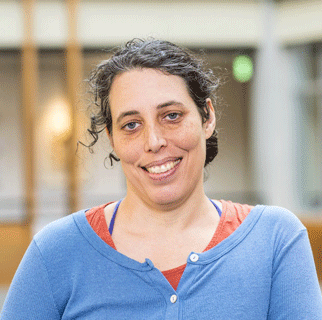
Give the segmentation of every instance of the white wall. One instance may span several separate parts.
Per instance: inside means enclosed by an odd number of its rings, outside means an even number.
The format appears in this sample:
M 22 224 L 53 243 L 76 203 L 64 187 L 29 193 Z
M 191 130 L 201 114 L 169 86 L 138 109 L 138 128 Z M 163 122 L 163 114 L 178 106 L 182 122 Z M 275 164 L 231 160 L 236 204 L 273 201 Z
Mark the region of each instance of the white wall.
M 141 1 L 81 1 L 78 19 L 78 28 L 80 43 L 86 47 L 111 46 L 123 42 L 133 37 L 157 36 L 172 41 L 189 45 L 219 47 L 257 46 L 261 38 L 261 28 L 260 1 L 251 1 L 247 0 L 239 1 Z M 322 4 L 320 0 L 284 1 L 278 5 L 277 27 L 279 39 L 286 43 L 308 42 L 322 38 L 322 26 L 321 22 Z M 64 1 L 36 1 L 34 31 L 37 45 L 45 47 L 62 47 L 66 44 L 68 33 L 66 6 Z M 23 38 L 23 12 L 19 1 L 1 1 L 0 6 L 0 48 L 13 48 L 21 46 Z
M 277 19 L 277 25 L 278 39 L 285 44 L 295 44 L 306 43 L 316 41 L 321 41 L 322 37 L 322 0 L 291 0 L 289 1 L 284 1 L 278 6 Z
M 182 2 L 170 1 L 166 3 L 157 1 L 147 2 L 106 2 L 97 4 L 93 1 L 86 1 L 81 3 L 79 21 L 79 37 L 82 43 L 87 46 L 97 46 L 118 44 L 135 37 L 157 36 L 178 43 L 183 43 L 191 45 L 224 47 L 229 46 L 250 46 L 255 45 L 258 39 L 258 33 L 257 4 L 248 1 L 240 2 L 208 2 L 196 1 Z

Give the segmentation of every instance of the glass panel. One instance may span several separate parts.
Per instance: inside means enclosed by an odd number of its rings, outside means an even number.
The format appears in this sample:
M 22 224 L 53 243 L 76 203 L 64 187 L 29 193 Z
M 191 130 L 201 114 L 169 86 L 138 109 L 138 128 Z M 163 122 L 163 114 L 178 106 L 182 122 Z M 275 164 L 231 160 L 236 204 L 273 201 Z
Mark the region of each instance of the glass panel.
M 322 62 L 321 47 L 314 45 L 310 45 L 301 49 L 297 49 L 300 59 L 303 71 L 302 76 L 303 80 L 298 92 L 298 97 L 300 104 L 300 124 L 299 128 L 300 132 L 299 155 L 299 188 L 302 205 L 304 209 L 313 210 L 315 209 L 320 210 L 322 206 L 322 154 L 321 131 L 322 123 L 321 100 L 321 68 Z
M 253 52 L 249 50 L 242 51 L 233 50 L 229 51 L 207 52 L 206 60 L 209 62 L 209 67 L 221 77 L 222 85 L 218 92 L 218 100 L 215 105 L 217 120 L 218 140 L 219 150 L 218 155 L 206 169 L 209 174 L 205 186 L 207 194 L 209 197 L 229 200 L 242 203 L 256 204 L 261 201 L 259 194 L 254 190 L 252 176 L 252 169 L 249 154 L 249 131 L 250 90 L 252 83 L 252 79 L 243 83 L 237 81 L 233 74 L 233 66 L 234 62 L 237 57 L 249 57 L 251 61 L 253 58 Z
M 318 189 L 315 205 L 321 209 L 322 207 L 322 44 L 316 46 L 316 67 L 317 71 L 316 76 L 316 86 L 315 84 L 316 92 L 316 134 L 315 142 L 316 146 L 316 160 L 315 164 L 317 169 Z
M 67 155 L 66 148 L 66 144 L 70 127 L 70 116 L 69 109 L 66 98 L 66 87 L 65 56 L 62 51 L 50 52 L 52 51 L 41 51 L 39 54 L 39 88 L 38 103 L 35 114 L 35 156 L 36 180 L 37 216 L 35 228 L 36 231 L 51 221 L 68 214 L 67 210 L 66 159 Z
M 24 216 L 23 202 L 23 168 L 21 114 L 21 61 L 20 52 L 16 51 L 2 51 L 0 54 L 0 102 L 0 168 L 0 222 L 18 222 L 22 221 Z

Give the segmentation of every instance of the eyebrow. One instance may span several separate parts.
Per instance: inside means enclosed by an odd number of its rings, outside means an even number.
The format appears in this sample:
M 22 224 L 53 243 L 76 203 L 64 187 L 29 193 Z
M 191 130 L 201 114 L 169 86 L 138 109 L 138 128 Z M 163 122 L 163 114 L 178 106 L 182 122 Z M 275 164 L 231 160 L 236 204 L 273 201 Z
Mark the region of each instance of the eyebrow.
M 127 116 L 140 114 L 140 112 L 136 110 L 132 110 L 130 111 L 126 111 L 121 113 L 118 117 L 116 123 L 122 122 L 121 121 L 122 119 Z M 158 105 L 157 105 L 156 109 L 159 109 L 157 110 L 173 105 L 183 105 L 183 103 L 174 100 L 170 100 L 170 101 L 165 102 Z
M 128 111 L 121 113 L 117 119 L 116 123 L 122 122 L 121 121 L 122 119 L 127 116 L 139 114 L 139 112 L 135 110 L 130 110 L 132 111 Z

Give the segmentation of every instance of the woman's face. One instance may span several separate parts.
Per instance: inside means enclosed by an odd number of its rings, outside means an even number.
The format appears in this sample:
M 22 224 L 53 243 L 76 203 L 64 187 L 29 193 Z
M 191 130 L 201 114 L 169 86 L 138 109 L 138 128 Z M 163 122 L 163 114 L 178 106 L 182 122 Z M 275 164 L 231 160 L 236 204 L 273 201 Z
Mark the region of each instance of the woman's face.
M 168 206 L 175 203 L 179 204 L 191 196 L 195 190 L 203 188 L 203 170 L 206 153 L 206 141 L 212 134 L 215 127 L 215 117 L 210 98 L 207 102 L 210 113 L 210 119 L 202 125 L 201 117 L 193 100 L 190 96 L 184 81 L 180 76 L 167 75 L 157 70 L 151 69 L 134 69 L 116 76 L 112 85 L 109 98 L 112 117 L 112 133 L 110 139 L 115 152 L 120 159 L 127 180 L 128 196 L 133 193 L 146 203 L 153 206 Z

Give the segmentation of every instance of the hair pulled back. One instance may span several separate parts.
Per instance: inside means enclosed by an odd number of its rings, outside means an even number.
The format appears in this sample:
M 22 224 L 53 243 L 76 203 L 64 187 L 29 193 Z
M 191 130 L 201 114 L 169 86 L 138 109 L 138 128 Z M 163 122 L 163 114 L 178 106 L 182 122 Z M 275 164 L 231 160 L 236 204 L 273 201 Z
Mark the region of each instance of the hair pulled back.
M 102 61 L 92 72 L 88 80 L 91 89 L 90 91 L 94 96 L 94 106 L 93 113 L 91 117 L 91 129 L 87 130 L 92 136 L 94 140 L 88 147 L 92 147 L 98 141 L 98 134 L 106 128 L 111 136 L 113 135 L 112 128 L 112 119 L 109 98 L 110 90 L 115 76 L 130 70 L 138 68 L 149 68 L 159 70 L 166 74 L 179 76 L 184 79 L 191 97 L 194 101 L 197 107 L 203 124 L 209 119 L 209 110 L 206 101 L 208 97 L 215 103 L 216 99 L 215 92 L 219 84 L 219 79 L 214 76 L 212 70 L 205 69 L 203 61 L 195 56 L 189 51 L 167 41 L 152 39 L 143 40 L 141 39 L 133 39 L 121 47 L 117 48 L 112 57 L 107 60 Z M 218 152 L 218 144 L 217 131 L 215 130 L 212 136 L 206 140 L 206 157 L 204 166 L 210 163 L 216 156 Z M 120 161 L 112 152 L 109 156 L 112 166 L 113 160 Z

